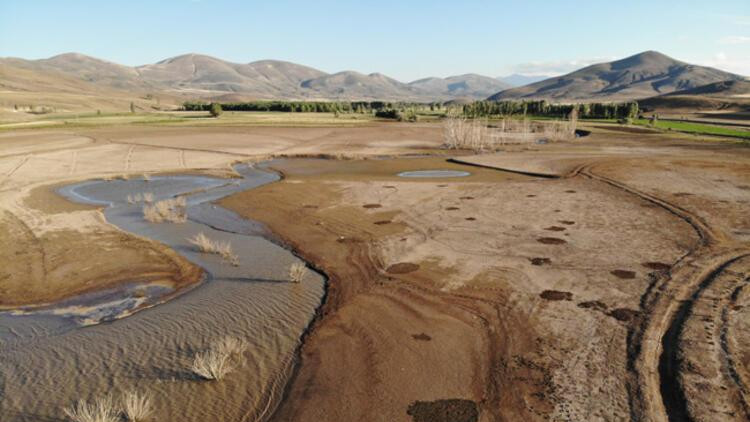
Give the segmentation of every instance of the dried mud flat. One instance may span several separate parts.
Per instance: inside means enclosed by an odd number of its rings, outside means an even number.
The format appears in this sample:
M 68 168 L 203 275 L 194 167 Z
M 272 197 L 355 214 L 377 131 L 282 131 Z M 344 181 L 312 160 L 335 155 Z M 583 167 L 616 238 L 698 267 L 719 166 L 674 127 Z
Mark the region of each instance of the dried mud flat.
M 430 158 L 348 160 L 280 159 L 266 165 L 284 175 L 284 180 L 223 198 L 220 205 L 265 224 L 276 237 L 330 278 L 325 302 L 305 337 L 289 381 L 271 420 L 507 421 L 522 420 L 747 420 L 750 338 L 747 321 L 750 243 L 750 154 L 741 146 L 719 143 L 704 144 L 660 135 L 596 132 L 576 143 L 510 148 L 497 154 L 457 158 L 465 164 Z M 4 239 L 0 256 L 10 270 L 0 277 L 0 306 L 39 305 L 119 285 L 124 277 L 152 277 L 180 290 L 200 280 L 202 270 L 163 244 L 130 235 L 107 223 L 99 209 L 70 203 L 52 192 L 59 184 L 126 173 L 135 178 L 143 172 L 196 172 L 229 175 L 229 164 L 238 160 L 263 160 L 274 154 L 379 156 L 439 152 L 439 128 L 429 126 L 387 125 L 365 128 L 160 129 L 134 128 L 98 130 L 84 133 L 34 132 L 1 135 L 0 202 Z M 78 390 L 85 397 L 142 384 L 156 391 L 160 415 L 169 415 L 169 404 L 189 397 L 195 402 L 180 411 L 180 420 L 253 420 L 261 401 L 251 379 L 266 370 L 250 362 L 224 383 L 198 384 L 182 372 L 191 350 L 214 336 L 245 331 L 239 284 L 229 282 L 194 292 L 119 321 L 36 340 L 16 339 L 5 343 L 0 371 L 0 420 L 61 420 L 55 400 L 33 403 L 31 397 L 48 394 L 38 387 L 51 379 L 71 396 Z M 467 170 L 469 177 L 416 180 L 398 177 L 400 171 Z M 256 344 L 272 343 L 281 320 L 269 320 Z M 228 304 L 183 327 L 218 299 Z M 37 282 L 24 289 L 20 274 L 37 270 Z M 83 251 L 103 263 L 84 268 L 79 260 Z M 138 325 L 165 333 L 156 342 Z M 100 352 L 84 355 L 81 346 L 94 342 Z M 117 337 L 118 330 L 135 330 L 132 336 Z M 133 366 L 135 352 L 149 357 Z M 168 312 L 173 318 L 161 320 L 158 312 Z M 211 313 L 224 322 L 217 328 Z

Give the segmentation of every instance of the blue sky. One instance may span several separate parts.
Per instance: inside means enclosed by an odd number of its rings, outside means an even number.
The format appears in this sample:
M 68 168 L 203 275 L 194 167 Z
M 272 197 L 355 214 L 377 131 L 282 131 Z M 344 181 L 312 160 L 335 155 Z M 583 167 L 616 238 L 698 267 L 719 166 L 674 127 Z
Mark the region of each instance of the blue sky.
M 428 76 L 445 76 L 470 72 L 498 76 L 517 72 L 528 74 L 561 74 L 594 62 L 607 61 L 647 50 L 657 50 L 681 60 L 750 75 L 750 0 L 678 1 L 632 1 L 626 2 L 567 0 L 489 1 L 478 0 L 456 1 L 387 0 L 363 1 L 292 0 L 256 1 L 192 0 L 168 1 L 66 1 L 0 0 L 0 55 L 36 59 L 73 51 L 128 65 L 139 65 L 190 52 L 206 54 L 238 63 L 268 58 L 286 60 L 329 71 L 354 70 L 366 73 L 379 72 L 406 81 Z

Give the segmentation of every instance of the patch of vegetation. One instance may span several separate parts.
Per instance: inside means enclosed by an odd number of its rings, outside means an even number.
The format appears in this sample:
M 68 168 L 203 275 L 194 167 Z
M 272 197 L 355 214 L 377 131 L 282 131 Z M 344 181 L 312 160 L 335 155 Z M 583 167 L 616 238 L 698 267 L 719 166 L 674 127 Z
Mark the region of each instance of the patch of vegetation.
M 666 120 L 637 119 L 634 123 L 638 125 L 652 127 L 663 130 L 694 134 L 721 136 L 738 138 L 750 140 L 750 131 L 733 128 L 697 123 Z

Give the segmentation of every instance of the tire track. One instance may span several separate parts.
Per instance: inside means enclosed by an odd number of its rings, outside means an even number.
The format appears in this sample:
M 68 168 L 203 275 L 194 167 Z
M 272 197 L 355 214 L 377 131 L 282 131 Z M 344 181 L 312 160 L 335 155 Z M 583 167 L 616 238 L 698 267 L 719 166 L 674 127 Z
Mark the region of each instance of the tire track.
M 32 156 L 31 154 L 28 154 L 21 159 L 17 165 L 12 168 L 6 173 L 5 177 L 8 178 L 12 177 L 14 173 L 18 170 L 30 160 Z
M 720 273 L 733 262 L 750 254 L 750 249 L 735 245 L 721 232 L 714 229 L 702 218 L 683 208 L 659 198 L 593 172 L 592 165 L 582 165 L 571 172 L 567 177 L 581 176 L 604 183 L 634 195 L 665 210 L 689 224 L 699 237 L 699 244 L 678 260 L 666 276 L 657 281 L 655 287 L 648 290 L 642 299 L 643 312 L 646 317 L 628 335 L 629 370 L 634 376 L 629 382 L 631 409 L 631 419 L 649 421 L 691 421 L 691 416 L 687 406 L 687 398 L 680 380 L 680 336 L 694 303 L 703 291 L 708 288 Z

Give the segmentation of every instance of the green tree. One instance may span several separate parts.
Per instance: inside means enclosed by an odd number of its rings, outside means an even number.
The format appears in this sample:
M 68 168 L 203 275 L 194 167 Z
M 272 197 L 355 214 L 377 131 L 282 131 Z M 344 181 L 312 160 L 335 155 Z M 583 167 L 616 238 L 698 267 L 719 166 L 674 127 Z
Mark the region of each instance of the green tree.
M 217 118 L 221 115 L 223 111 L 221 105 L 217 103 L 211 103 L 209 111 L 211 116 Z

